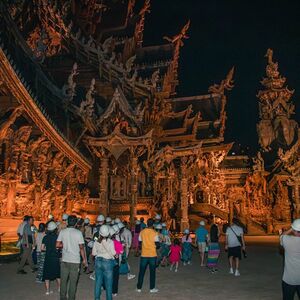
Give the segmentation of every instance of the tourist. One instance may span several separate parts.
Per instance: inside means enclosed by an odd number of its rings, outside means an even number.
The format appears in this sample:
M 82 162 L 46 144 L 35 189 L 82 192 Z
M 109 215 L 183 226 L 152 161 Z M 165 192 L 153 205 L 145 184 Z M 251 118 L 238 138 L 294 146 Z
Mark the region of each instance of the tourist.
M 120 231 L 119 232 L 120 238 L 123 244 L 124 252 L 124 254 L 122 256 L 121 267 L 120 265 L 121 272 L 119 273 L 123 274 L 127 274 L 127 279 L 130 280 L 135 278 L 135 275 L 131 274 L 130 269 L 131 271 L 130 266 L 128 262 L 128 257 L 129 255 L 132 242 L 132 235 L 131 231 L 127 228 L 126 227 L 124 223 L 120 222 L 119 221 L 118 226 Z
M 280 242 L 285 251 L 284 260 L 284 271 L 282 279 L 282 286 L 283 300 L 293 300 L 296 292 L 300 300 L 300 218 L 293 221 L 291 228 L 283 233 L 280 238 Z
M 185 267 L 187 263 L 189 265 L 191 264 L 192 252 L 192 238 L 191 238 L 189 229 L 185 229 L 184 232 L 184 234 L 182 238 L 182 260 Z
M 96 234 L 94 233 L 99 232 L 100 227 L 105 223 L 105 219 L 104 215 L 101 214 L 97 216 L 96 222 L 96 226 L 94 228 L 93 234 Z M 94 240 L 94 237 L 93 238 Z
M 209 243 L 208 250 L 207 263 L 207 267 L 210 269 L 211 273 L 214 273 L 218 271 L 218 260 L 220 253 L 219 238 L 220 234 L 218 226 L 214 223 L 212 222 L 210 229 Z
M 50 289 L 50 281 L 57 280 L 58 292 L 60 291 L 60 254 L 56 247 L 57 235 L 57 227 L 56 223 L 52 221 L 48 223 L 47 228 L 47 233 L 42 240 L 42 244 L 41 249 L 45 254 L 45 258 L 43 272 L 43 279 L 45 282 L 46 291 L 46 295 L 51 295 L 49 294 L 53 292 Z
M 113 279 L 112 292 L 113 296 L 117 296 L 118 292 L 119 278 L 119 269 L 123 252 L 124 252 L 123 247 L 123 246 L 120 240 L 117 239 L 117 236 L 119 232 L 119 228 L 118 225 L 114 225 L 110 227 L 110 237 L 114 244 L 114 246 L 116 254 L 116 261 L 115 265 L 113 269 Z
M 140 224 L 141 230 L 145 229 L 147 226 L 144 221 L 144 219 L 142 216 L 140 219 Z
M 67 223 L 67 228 L 61 231 L 58 236 L 56 244 L 57 248 L 62 248 L 61 273 L 61 280 L 60 299 L 63 300 L 70 299 L 68 300 L 73 300 L 75 299 L 78 280 L 80 265 L 80 254 L 82 258 L 83 266 L 87 267 L 87 260 L 84 247 L 84 240 L 81 232 L 75 228 L 77 221 L 76 215 L 69 215 Z
M 154 228 L 159 224 L 161 223 L 161 215 L 160 214 L 156 214 L 154 220 Z
M 45 235 L 45 231 L 46 227 L 45 223 L 40 223 L 36 237 L 36 247 L 37 259 L 37 263 L 38 271 L 37 269 L 36 281 L 37 283 L 41 283 L 43 279 L 43 272 L 45 256 L 45 251 L 44 253 L 41 249 L 43 239 Z
M 168 230 L 166 228 L 165 223 L 162 224 L 161 242 L 161 266 L 164 267 L 168 264 L 168 259 L 171 243 L 171 241 Z
M 22 242 L 21 240 L 22 247 L 22 251 L 21 260 L 18 267 L 17 272 L 19 274 L 26 274 L 27 272 L 23 270 L 26 263 L 27 262 L 34 273 L 37 269 L 34 264 L 32 258 L 32 252 L 35 245 L 35 240 L 34 235 L 31 229 L 31 227 L 33 224 L 34 220 L 32 216 L 28 216 L 26 223 L 24 226 L 22 236 Z
M 19 225 L 17 229 L 18 241 L 18 243 L 17 243 L 20 247 L 22 253 L 22 246 L 21 248 L 22 242 L 22 241 L 24 226 L 27 224 L 28 218 L 30 216 L 26 215 L 23 218 L 23 220 Z
M 234 274 L 236 276 L 240 276 L 239 267 L 240 262 L 241 258 L 241 252 L 242 248 L 245 252 L 244 230 L 240 225 L 239 219 L 233 218 L 232 223 L 233 224 L 226 229 L 226 233 L 225 250 L 228 251 L 228 255 L 230 267 L 230 271 L 229 272 L 230 274 Z M 235 261 L 235 271 L 234 273 L 233 265 L 233 261 Z
M 58 232 L 60 232 L 62 230 L 67 228 L 68 213 L 67 215 L 65 212 L 62 216 L 62 221 L 59 223 L 58 228 Z
M 90 224 L 90 220 L 89 218 L 85 218 L 84 220 L 83 235 L 85 243 L 86 256 L 88 261 L 88 268 L 86 269 L 86 273 L 89 274 L 93 272 L 92 267 L 93 263 L 92 252 L 90 247 L 88 246 L 91 241 L 92 241 L 93 237 L 93 229 L 91 225 Z
M 133 234 L 133 248 L 135 252 L 135 256 L 138 257 L 140 255 L 139 246 L 139 237 L 141 230 L 141 222 L 138 220 L 136 220 Z
M 173 243 L 170 248 L 169 257 L 171 265 L 170 270 L 172 271 L 175 264 L 175 272 L 179 271 L 178 270 L 179 262 L 180 261 L 182 252 L 181 253 L 181 248 L 180 244 L 179 239 L 175 238 L 173 242 Z
M 141 251 L 140 266 L 137 287 L 137 292 L 141 292 L 142 287 L 145 273 L 148 265 L 150 270 L 150 293 L 156 293 L 159 291 L 156 287 L 156 266 L 157 254 L 156 249 L 159 248 L 159 240 L 157 232 L 153 228 L 154 223 L 153 219 L 148 219 L 147 224 L 147 228 L 141 231 L 139 236 L 139 240 L 141 243 L 142 253 Z
M 195 234 L 196 234 L 196 238 L 195 239 L 198 247 L 199 255 L 200 253 L 201 266 L 204 267 L 205 265 L 204 261 L 205 259 L 205 253 L 207 245 L 208 239 L 208 232 L 205 227 L 205 223 L 203 220 L 199 222 L 200 225 L 196 231 Z
M 101 294 L 101 289 L 104 282 L 106 290 L 106 300 L 111 300 L 112 298 L 113 273 L 113 269 L 116 263 L 115 257 L 116 253 L 113 241 L 109 238 L 110 230 L 110 226 L 106 225 L 102 225 L 99 230 L 99 231 L 95 237 L 95 240 L 92 252 L 95 257 L 95 279 L 94 300 L 100 300 Z

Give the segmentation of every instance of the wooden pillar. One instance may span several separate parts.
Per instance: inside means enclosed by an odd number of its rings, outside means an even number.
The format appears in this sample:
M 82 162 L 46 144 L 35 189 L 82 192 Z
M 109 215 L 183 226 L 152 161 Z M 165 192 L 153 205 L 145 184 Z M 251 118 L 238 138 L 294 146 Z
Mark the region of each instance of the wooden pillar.
M 188 183 L 187 172 L 186 159 L 184 158 L 182 159 L 181 160 L 181 180 L 180 184 L 181 202 L 181 218 L 180 229 L 183 233 L 184 229 L 190 228 L 189 227 L 188 208 Z
M 293 186 L 294 192 L 293 190 L 294 198 L 294 214 L 293 218 L 296 219 L 296 218 L 300 218 L 300 207 L 299 190 L 299 184 L 298 182 Z
M 131 198 L 130 205 L 130 223 L 133 224 L 134 224 L 134 218 L 135 218 L 137 214 L 136 205 L 137 207 L 137 202 L 138 182 L 138 159 L 137 157 L 133 157 L 131 163 L 131 175 L 130 194 Z
M 109 173 L 108 159 L 104 157 L 100 159 L 100 175 L 99 182 L 100 186 L 99 191 L 100 189 L 100 196 L 99 194 L 100 200 L 100 204 L 105 203 L 106 207 L 105 211 L 103 213 L 107 215 L 109 211 L 108 194 L 108 171 Z

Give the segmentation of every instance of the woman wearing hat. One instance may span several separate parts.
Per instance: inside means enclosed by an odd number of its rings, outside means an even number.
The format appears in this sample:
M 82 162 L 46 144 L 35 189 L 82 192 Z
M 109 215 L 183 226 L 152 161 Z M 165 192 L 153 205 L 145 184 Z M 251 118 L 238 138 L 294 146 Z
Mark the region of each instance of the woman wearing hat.
M 56 241 L 58 236 L 57 233 L 57 226 L 54 221 L 50 221 L 47 226 L 47 234 L 43 237 L 42 243 L 41 250 L 45 252 L 45 259 L 43 273 L 43 280 L 45 281 L 46 291 L 46 296 L 53 292 L 50 290 L 50 281 L 57 280 L 58 290 L 60 290 L 60 255 L 56 247 Z
M 113 273 L 113 269 L 116 263 L 115 257 L 116 253 L 113 241 L 109 238 L 110 232 L 110 226 L 106 225 L 102 225 L 99 230 L 95 237 L 95 241 L 93 246 L 92 253 L 96 258 L 95 261 L 95 285 L 94 296 L 95 300 L 100 300 L 101 294 L 101 287 L 104 282 L 106 289 L 106 300 L 112 300 Z

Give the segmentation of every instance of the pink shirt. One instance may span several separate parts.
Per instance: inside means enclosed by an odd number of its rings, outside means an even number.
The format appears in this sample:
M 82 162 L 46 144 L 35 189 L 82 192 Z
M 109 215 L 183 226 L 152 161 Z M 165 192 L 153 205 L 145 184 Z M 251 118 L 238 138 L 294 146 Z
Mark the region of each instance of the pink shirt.
M 171 245 L 170 250 L 171 254 L 170 252 L 170 256 L 169 258 L 171 263 L 179 262 L 180 260 L 181 254 L 180 256 L 181 248 L 179 245 Z
M 116 253 L 117 254 L 122 254 L 123 252 L 123 247 L 121 242 L 116 240 L 113 240 Z

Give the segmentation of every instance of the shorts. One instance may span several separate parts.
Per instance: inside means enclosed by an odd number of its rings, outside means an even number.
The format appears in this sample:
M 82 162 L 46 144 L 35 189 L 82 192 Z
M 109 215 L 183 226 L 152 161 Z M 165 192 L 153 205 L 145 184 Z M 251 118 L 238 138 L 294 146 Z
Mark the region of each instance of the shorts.
M 198 248 L 199 252 L 204 253 L 206 248 L 206 242 L 198 242 Z
M 241 246 L 238 246 L 234 247 L 229 247 L 228 250 L 228 257 L 230 257 L 239 258 L 241 261 L 242 256 L 241 258 Z

